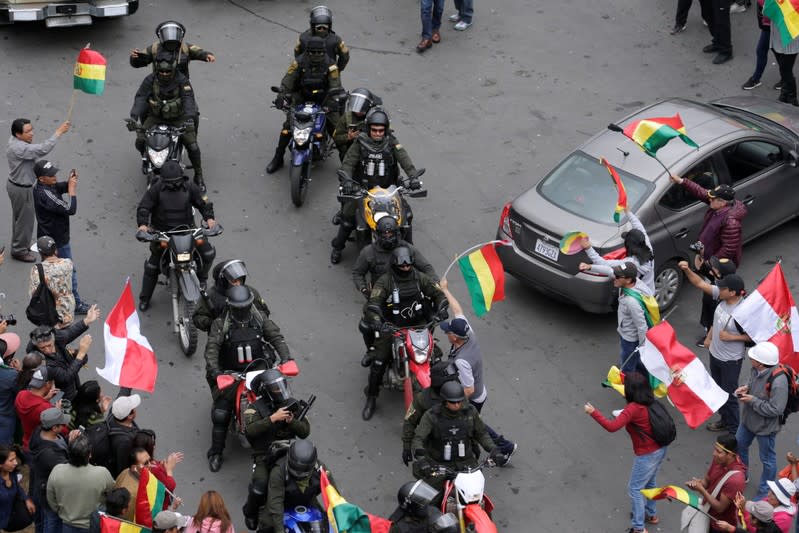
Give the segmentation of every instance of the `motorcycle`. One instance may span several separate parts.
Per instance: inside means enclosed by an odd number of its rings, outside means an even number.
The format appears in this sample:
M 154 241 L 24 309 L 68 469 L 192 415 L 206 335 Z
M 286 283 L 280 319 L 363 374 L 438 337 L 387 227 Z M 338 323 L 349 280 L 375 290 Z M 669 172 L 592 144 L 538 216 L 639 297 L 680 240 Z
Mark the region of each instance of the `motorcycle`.
M 278 97 L 272 106 L 281 110 L 288 110 L 289 129 L 292 135 L 289 147 L 291 154 L 291 160 L 289 171 L 291 199 L 295 206 L 299 207 L 303 205 L 311 179 L 311 163 L 323 161 L 333 152 L 335 145 L 326 128 L 326 109 L 321 105 L 311 101 L 291 107 L 291 103 Z M 281 92 L 281 88 L 273 86 L 271 90 L 277 93 Z M 338 102 L 339 96 L 333 95 L 334 102 Z
M 326 526 L 327 522 L 326 518 L 323 512 L 317 508 L 311 507 L 298 506 L 284 511 L 284 527 L 285 533 L 325 533 L 323 532 L 335 533 L 332 526 Z
M 438 466 L 433 469 L 432 475 L 444 475 L 446 479 L 442 493 L 443 495 L 441 509 L 443 513 L 451 512 L 458 518 L 461 533 L 473 532 L 480 533 L 497 533 L 497 528 L 491 517 L 494 508 L 493 501 L 484 493 L 485 479 L 481 469 L 485 466 L 493 466 L 493 461 L 489 457 L 475 467 L 459 471 L 442 466 Z
M 181 162 L 184 149 L 180 136 L 185 132 L 185 126 L 176 127 L 166 124 L 157 124 L 145 130 L 133 119 L 128 118 L 124 120 L 128 125 L 128 131 L 144 132 L 145 140 L 145 152 L 142 156 L 142 172 L 146 177 L 148 188 L 155 177 L 160 176 L 160 170 L 165 162 L 171 160 Z
M 150 232 L 138 231 L 135 238 L 142 242 L 159 242 L 161 248 L 167 251 L 162 254 L 159 267 L 160 271 L 167 279 L 167 285 L 171 289 L 174 333 L 178 335 L 181 348 L 185 356 L 191 356 L 197 348 L 198 336 L 197 329 L 192 320 L 196 303 L 201 296 L 201 286 L 196 272 L 202 268 L 203 260 L 197 248 L 206 238 L 220 235 L 224 230 L 218 223 L 212 230 L 205 227 L 193 228 L 182 226 L 167 232 L 156 231 Z
M 424 189 L 411 190 L 403 185 L 399 186 L 394 185 L 384 188 L 377 186 L 367 190 L 359 185 L 360 191 L 352 196 L 341 193 L 337 197 L 340 202 L 353 201 L 357 202 L 355 236 L 355 241 L 359 251 L 369 244 L 373 242 L 376 237 L 377 221 L 386 216 L 392 216 L 397 222 L 403 239 L 412 244 L 412 221 L 408 214 L 410 210 L 405 207 L 404 197 L 419 198 L 427 198 L 428 191 Z M 340 169 L 337 174 L 346 181 L 355 181 Z M 424 174 L 425 169 L 420 169 L 415 177 L 417 178 Z
M 216 378 L 217 387 L 222 390 L 234 385 L 237 387 L 236 394 L 237 399 L 231 424 L 231 431 L 235 434 L 243 448 L 250 450 L 251 446 L 245 435 L 246 426 L 242 415 L 258 398 L 256 392 L 251 389 L 253 379 L 270 367 L 270 361 L 277 361 L 277 355 L 271 345 L 267 345 L 268 357 L 264 359 L 257 359 L 250 362 L 243 372 L 225 371 Z M 294 377 L 300 374 L 295 360 L 290 360 L 280 365 L 272 365 L 288 377 Z M 300 407 L 307 412 L 315 399 L 315 395 L 307 402 L 297 402 L 304 404 Z M 251 371 L 251 367 L 261 367 Z M 301 416 L 305 415 L 300 411 Z

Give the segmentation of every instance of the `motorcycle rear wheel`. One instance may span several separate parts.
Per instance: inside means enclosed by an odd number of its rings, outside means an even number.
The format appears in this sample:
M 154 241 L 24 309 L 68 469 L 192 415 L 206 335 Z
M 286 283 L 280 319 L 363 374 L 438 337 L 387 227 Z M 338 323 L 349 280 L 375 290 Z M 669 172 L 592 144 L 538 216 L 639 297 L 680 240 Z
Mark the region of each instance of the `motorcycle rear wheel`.
M 310 165 L 309 161 L 306 161 L 302 164 L 297 166 L 293 165 L 290 167 L 289 172 L 291 191 L 291 197 L 292 201 L 296 207 L 301 207 L 304 203 L 308 188 L 310 173 Z
M 194 302 L 187 301 L 182 293 L 178 292 L 178 303 L 180 314 L 178 325 L 178 335 L 181 348 L 185 356 L 189 357 L 193 355 L 196 350 L 198 342 L 198 332 L 196 327 L 193 322 L 192 318 L 195 306 Z

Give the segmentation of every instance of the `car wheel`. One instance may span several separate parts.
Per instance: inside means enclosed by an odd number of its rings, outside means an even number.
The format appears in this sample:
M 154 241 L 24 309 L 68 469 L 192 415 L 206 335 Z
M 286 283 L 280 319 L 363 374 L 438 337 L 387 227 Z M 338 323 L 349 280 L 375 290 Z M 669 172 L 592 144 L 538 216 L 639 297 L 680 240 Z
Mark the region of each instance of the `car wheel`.
M 676 261 L 669 261 L 657 269 L 655 277 L 655 295 L 661 311 L 665 311 L 671 307 L 675 302 L 683 281 L 683 275 Z

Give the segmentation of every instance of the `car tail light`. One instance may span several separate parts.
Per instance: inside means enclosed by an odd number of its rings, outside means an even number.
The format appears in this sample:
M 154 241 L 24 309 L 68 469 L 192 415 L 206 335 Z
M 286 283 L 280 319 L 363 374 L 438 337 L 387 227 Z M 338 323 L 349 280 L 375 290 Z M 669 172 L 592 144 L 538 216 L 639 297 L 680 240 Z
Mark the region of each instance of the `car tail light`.
M 511 205 L 511 202 L 507 202 L 503 208 L 500 219 L 500 228 L 503 233 L 512 239 L 513 237 L 510 226 L 509 217 Z
M 618 260 L 626 258 L 627 252 L 625 246 L 620 248 L 612 251 L 602 256 L 605 260 Z

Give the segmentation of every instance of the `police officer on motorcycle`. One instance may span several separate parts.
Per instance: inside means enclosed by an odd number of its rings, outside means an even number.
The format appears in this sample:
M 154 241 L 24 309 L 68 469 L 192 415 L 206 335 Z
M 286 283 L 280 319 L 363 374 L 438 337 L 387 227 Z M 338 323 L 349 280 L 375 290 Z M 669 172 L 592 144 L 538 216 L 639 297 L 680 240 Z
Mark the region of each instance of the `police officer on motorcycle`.
M 270 471 L 269 475 L 267 504 L 261 513 L 258 533 L 277 533 L 283 531 L 283 515 L 285 510 L 299 506 L 312 507 L 323 510 L 318 500 L 321 490 L 320 474 L 323 468 L 330 482 L 335 486 L 332 475 L 321 462 L 317 461 L 317 449 L 310 440 L 296 439 L 290 446 L 287 455 L 277 461 Z
M 135 121 L 141 121 L 141 127 L 137 131 L 136 148 L 144 158 L 145 142 L 145 131 L 154 125 L 163 123 L 175 127 L 186 127 L 181 138 L 193 167 L 195 183 L 204 190 L 204 184 L 200 149 L 197 143 L 196 122 L 198 111 L 193 89 L 188 78 L 177 70 L 177 65 L 166 51 L 156 57 L 156 72 L 146 76 L 136 93 L 130 115 L 132 122 L 128 123 L 131 130 L 136 128 Z
M 359 134 L 364 130 L 366 114 L 370 111 L 373 106 L 382 105 L 382 99 L 365 88 L 358 88 L 349 93 L 346 104 L 344 113 L 335 126 L 333 138 L 340 156 L 341 161 L 343 161 L 347 151 Z
M 278 369 L 267 369 L 252 380 L 251 388 L 260 398 L 246 409 L 243 414 L 246 426 L 245 434 L 252 447 L 253 466 L 247 501 L 242 510 L 248 530 L 257 530 L 259 510 L 266 502 L 269 471 L 274 462 L 271 452 L 272 445 L 277 441 L 286 441 L 297 438 L 306 439 L 310 432 L 310 425 L 307 418 L 297 419 L 293 407 L 298 404 L 292 397 L 286 378 Z
M 281 82 L 281 91 L 275 101 L 277 106 L 282 109 L 312 101 L 326 108 L 326 129 L 332 137 L 338 118 L 338 102 L 334 99 L 343 92 L 339 68 L 326 53 L 324 39 L 314 36 L 308 39 L 306 49 L 297 60 L 293 61 Z M 290 142 L 291 136 L 288 114 L 283 125 L 274 157 L 267 166 L 266 171 L 271 174 L 282 168 L 284 153 Z
M 402 455 L 402 460 L 406 467 L 413 461 L 412 444 L 416 429 L 424 413 L 436 405 L 441 403 L 440 389 L 445 383 L 458 380 L 458 369 L 453 361 L 439 361 L 431 366 L 430 370 L 431 386 L 415 394 L 412 402 L 407 411 L 403 422 L 402 435 L 403 448 Z
M 385 216 L 377 222 L 377 236 L 376 243 L 370 244 L 363 248 L 358 257 L 352 272 L 352 277 L 356 287 L 364 296 L 368 300 L 372 287 L 379 278 L 389 270 L 392 253 L 395 248 L 399 246 L 407 247 L 414 258 L 414 268 L 430 277 L 434 282 L 438 282 L 439 279 L 433 267 L 426 259 L 414 246 L 400 238 L 400 231 L 396 219 L 390 216 Z M 362 321 L 359 328 L 363 336 L 367 352 L 362 362 L 364 366 L 368 366 L 367 360 L 371 360 L 374 341 L 374 333 L 369 326 Z M 369 274 L 369 280 L 365 279 Z
M 413 467 L 413 473 L 416 478 L 424 480 L 439 491 L 443 487 L 444 477 L 433 475 L 435 467 L 442 466 L 455 470 L 476 467 L 477 459 L 472 447 L 475 442 L 490 453 L 491 458 L 496 460 L 502 455 L 500 450 L 495 446 L 476 408 L 467 401 L 463 387 L 458 381 L 450 381 L 441 386 L 440 393 L 442 402 L 428 410 L 422 417 L 416 429 L 412 444 L 415 461 Z
M 129 60 L 132 67 L 138 68 L 153 64 L 153 70 L 156 70 L 155 58 L 162 52 L 168 53 L 169 61 L 176 63 L 178 69 L 186 78 L 190 78 L 189 61 L 197 60 L 211 63 L 215 62 L 215 55 L 194 44 L 183 42 L 186 31 L 185 26 L 179 22 L 170 20 L 161 23 L 157 26 L 155 33 L 158 39 L 150 45 L 141 49 L 136 48 L 131 51 Z
M 193 322 L 197 328 L 205 332 L 209 332 L 213 320 L 220 316 L 225 309 L 227 300 L 226 292 L 231 286 L 244 285 L 248 274 L 245 263 L 240 258 L 216 263 L 211 273 L 214 284 L 206 291 L 198 302 L 193 318 Z M 249 285 L 245 285 L 254 295 L 254 304 L 266 317 L 270 315 L 269 308 L 256 289 Z
M 415 480 L 403 484 L 397 493 L 398 507 L 389 518 L 391 525 L 388 533 L 428 533 L 433 522 L 440 514 L 432 504 L 438 495 L 438 491 L 422 480 Z
M 139 231 L 148 231 L 148 225 L 158 231 L 169 231 L 181 226 L 195 227 L 192 207 L 196 207 L 211 230 L 216 225 L 213 207 L 206 194 L 184 176 L 180 164 L 175 161 L 166 161 L 162 167 L 160 177 L 152 182 L 139 203 L 137 210 L 137 222 Z M 151 298 L 157 283 L 161 258 L 165 250 L 161 246 L 159 242 L 151 242 L 150 247 L 150 258 L 145 262 L 141 291 L 139 297 L 139 310 L 146 311 L 149 307 Z M 206 281 L 216 253 L 207 238 L 203 243 L 197 246 L 202 260 L 202 267 L 196 274 L 203 285 Z
M 339 71 L 343 71 L 350 59 L 349 50 L 342 38 L 335 33 L 332 28 L 332 12 L 327 6 L 321 5 L 312 9 L 310 13 L 310 28 L 302 33 L 299 38 L 294 50 L 295 59 L 299 59 L 302 54 L 307 50 L 308 44 L 311 38 L 315 36 L 323 39 L 327 55 L 335 60 Z
M 366 401 L 362 414 L 364 420 L 370 420 L 376 408 L 376 401 L 387 366 L 391 362 L 393 339 L 391 327 L 409 327 L 426 325 L 432 317 L 439 321 L 447 317 L 446 310 L 448 303 L 443 293 L 432 279 L 414 269 L 414 259 L 408 247 L 401 246 L 394 249 L 391 259 L 391 269 L 378 279 L 371 291 L 363 321 L 372 326 L 372 331 L 381 332 L 380 336 L 375 342 L 373 351 L 374 361 L 364 361 L 371 365 L 366 392 Z
M 366 132 L 361 132 L 348 150 L 341 167 L 344 176 L 339 176 L 342 193 L 346 195 L 353 195 L 358 193 L 361 187 L 369 189 L 376 186 L 385 187 L 392 185 L 405 185 L 411 189 L 419 189 L 423 185 L 418 178 L 421 173 L 415 168 L 407 152 L 390 131 L 390 122 L 387 113 L 380 108 L 373 108 L 366 116 Z M 342 205 L 337 236 L 332 241 L 331 263 L 336 264 L 341 261 L 341 253 L 351 232 L 355 227 L 356 204 L 352 200 Z M 400 165 L 409 178 L 406 183 L 401 183 L 399 171 Z M 412 219 L 411 211 L 407 203 L 404 207 L 407 221 Z
M 253 305 L 254 294 L 244 285 L 231 286 L 227 293 L 227 310 L 212 323 L 205 350 L 206 376 L 212 394 L 213 402 L 211 417 L 213 425 L 211 446 L 207 453 L 210 471 L 217 472 L 221 467 L 228 427 L 236 401 L 236 386 L 229 386 L 220 390 L 217 384 L 217 377 L 226 371 L 242 372 L 248 368 L 257 369 L 249 365 L 254 361 L 263 360 L 261 367 L 270 368 L 291 359 L 289 349 L 278 326 Z

